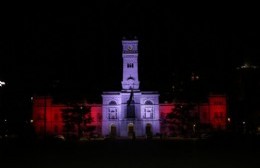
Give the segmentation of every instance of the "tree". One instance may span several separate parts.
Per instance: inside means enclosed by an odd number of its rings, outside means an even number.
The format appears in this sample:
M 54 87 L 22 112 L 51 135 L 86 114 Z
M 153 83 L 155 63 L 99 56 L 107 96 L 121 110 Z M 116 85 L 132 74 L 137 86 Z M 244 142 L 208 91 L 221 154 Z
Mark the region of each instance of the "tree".
M 171 113 L 167 114 L 166 119 L 166 123 L 168 131 L 169 132 L 171 136 L 185 136 L 183 137 L 191 136 L 194 131 L 194 123 L 196 122 L 196 118 L 193 113 L 194 105 L 195 104 L 181 103 L 177 103 Z
M 92 121 L 92 119 L 90 111 L 90 106 L 81 105 L 77 104 L 72 105 L 72 106 L 62 110 L 62 115 L 64 123 L 64 131 L 67 137 L 73 136 L 74 135 L 78 137 L 82 137 L 83 133 L 89 131 L 91 131 L 87 128 L 87 124 L 91 123 Z
M 173 95 L 173 101 L 175 104 L 175 108 L 166 117 L 165 122 L 168 128 L 167 128 L 169 133 L 174 136 L 190 136 L 195 134 L 196 132 L 196 128 L 198 127 L 199 121 L 198 115 L 195 112 L 195 106 L 199 104 L 199 100 L 202 96 L 204 93 L 201 88 L 202 87 L 199 75 L 198 73 L 186 71 L 187 72 L 182 72 L 177 74 L 173 73 L 173 83 L 172 87 Z

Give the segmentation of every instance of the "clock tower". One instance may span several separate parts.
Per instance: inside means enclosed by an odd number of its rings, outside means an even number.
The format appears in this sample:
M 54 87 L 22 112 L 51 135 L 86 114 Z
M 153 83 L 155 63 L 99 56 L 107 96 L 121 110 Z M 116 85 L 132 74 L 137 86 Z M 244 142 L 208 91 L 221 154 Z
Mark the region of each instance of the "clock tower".
M 131 90 L 139 90 L 139 82 L 140 84 L 138 77 L 138 40 L 122 40 L 122 44 L 123 50 L 122 48 L 123 66 L 123 78 L 121 84 L 122 82 L 122 90 L 128 91 Z
M 103 92 L 102 97 L 102 135 L 107 136 L 107 135 L 119 137 L 131 137 L 135 136 L 140 137 L 144 137 L 148 135 L 152 135 L 160 132 L 159 97 L 158 92 L 154 91 L 142 91 L 139 89 L 138 66 L 138 39 L 130 40 L 122 39 L 122 50 L 123 72 L 121 84 L 122 84 L 122 91 L 111 91 Z

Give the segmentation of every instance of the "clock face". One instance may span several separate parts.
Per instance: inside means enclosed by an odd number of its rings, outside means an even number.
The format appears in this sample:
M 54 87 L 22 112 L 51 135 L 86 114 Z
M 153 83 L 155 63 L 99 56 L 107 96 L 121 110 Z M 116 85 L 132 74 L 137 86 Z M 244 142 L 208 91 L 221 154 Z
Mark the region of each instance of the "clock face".
M 134 78 L 130 76 L 131 77 L 128 77 L 127 81 L 129 84 L 133 84 L 134 82 Z
M 134 87 L 134 81 L 135 80 L 131 79 L 129 81 L 128 79 L 129 89 L 133 89 Z
M 128 50 L 132 50 L 133 48 L 130 44 L 128 47 Z

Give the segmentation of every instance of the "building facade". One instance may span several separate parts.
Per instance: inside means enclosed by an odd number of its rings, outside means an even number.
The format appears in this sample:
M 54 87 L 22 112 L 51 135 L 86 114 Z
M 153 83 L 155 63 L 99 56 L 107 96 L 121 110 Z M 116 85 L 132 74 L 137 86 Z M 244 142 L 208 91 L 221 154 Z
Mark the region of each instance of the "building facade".
M 123 75 L 121 83 L 122 87 L 121 91 L 115 91 L 103 92 L 102 97 L 102 104 L 92 104 L 84 103 L 79 105 L 82 107 L 90 107 L 90 114 L 92 119 L 91 123 L 86 124 L 86 123 L 75 124 L 74 129 L 69 134 L 77 134 L 83 125 L 85 127 L 93 127 L 92 131 L 96 134 L 104 136 L 125 137 L 131 137 L 135 136 L 140 137 L 150 136 L 162 133 L 168 135 L 169 131 L 167 127 L 167 123 L 164 122 L 168 114 L 174 112 L 177 103 L 159 103 L 159 93 L 155 91 L 141 91 L 139 87 L 140 83 L 138 73 L 138 40 L 123 40 L 122 44 Z M 34 97 L 33 110 L 33 119 L 36 133 L 39 135 L 47 134 L 52 135 L 61 135 L 68 134 L 67 130 L 65 128 L 66 122 L 63 114 L 65 109 L 73 108 L 63 104 L 54 103 L 51 97 L 38 97 Z M 199 124 L 209 125 L 213 128 L 218 129 L 226 129 L 227 120 L 226 96 L 220 95 L 209 95 L 208 102 L 196 104 L 192 114 L 199 119 Z

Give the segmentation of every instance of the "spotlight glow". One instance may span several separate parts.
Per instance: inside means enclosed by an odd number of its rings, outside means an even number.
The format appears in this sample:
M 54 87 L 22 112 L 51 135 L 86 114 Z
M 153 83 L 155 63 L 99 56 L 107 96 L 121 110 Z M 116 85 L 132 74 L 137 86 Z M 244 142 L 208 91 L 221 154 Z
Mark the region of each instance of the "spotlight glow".
M 0 82 L 0 87 L 6 84 L 5 82 L 1 81 Z

